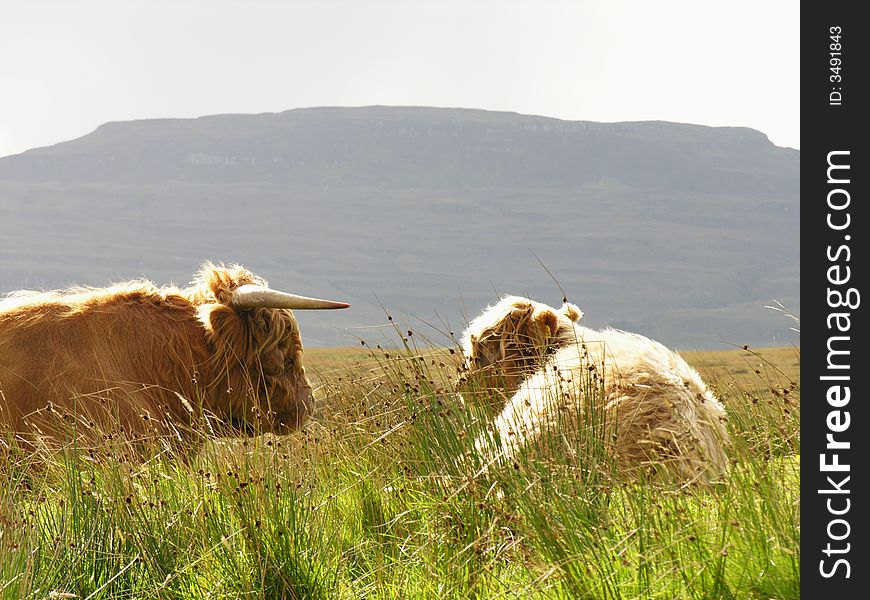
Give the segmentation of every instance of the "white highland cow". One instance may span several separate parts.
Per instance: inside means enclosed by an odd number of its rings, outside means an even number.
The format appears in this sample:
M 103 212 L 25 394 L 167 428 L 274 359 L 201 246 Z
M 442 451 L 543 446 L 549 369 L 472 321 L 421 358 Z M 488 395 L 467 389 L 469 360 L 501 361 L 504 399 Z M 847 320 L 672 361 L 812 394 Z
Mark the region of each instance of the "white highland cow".
M 503 393 L 500 411 L 491 429 L 501 441 L 498 455 L 487 435 L 477 439 L 477 449 L 486 460 L 509 459 L 532 440 L 553 428 L 560 415 L 577 415 L 585 407 L 597 404 L 602 407 L 603 440 L 612 451 L 621 470 L 663 473 L 684 483 L 707 483 L 717 480 L 727 470 L 725 415 L 723 407 L 694 370 L 679 355 L 659 343 L 639 335 L 613 329 L 593 330 L 577 324 L 583 313 L 574 305 L 566 303 L 560 310 L 525 298 L 508 296 L 469 323 L 462 340 L 469 388 L 483 389 L 488 399 Z M 591 389 L 595 398 L 583 398 Z

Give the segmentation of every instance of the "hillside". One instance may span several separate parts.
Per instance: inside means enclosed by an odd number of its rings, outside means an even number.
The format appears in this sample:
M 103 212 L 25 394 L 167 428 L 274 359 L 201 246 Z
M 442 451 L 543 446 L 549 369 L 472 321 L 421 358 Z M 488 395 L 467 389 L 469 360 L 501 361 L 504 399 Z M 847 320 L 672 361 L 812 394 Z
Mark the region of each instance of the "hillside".
M 348 312 L 302 315 L 305 340 L 312 345 L 343 345 L 359 336 L 378 340 L 378 331 L 366 327 L 386 322 L 380 303 L 422 335 L 445 320 L 455 330 L 500 293 L 524 294 L 554 304 L 562 295 L 535 257 L 555 274 L 568 296 L 583 308 L 590 326 L 612 325 L 638 331 L 683 348 L 720 348 L 722 341 L 762 345 L 798 343 L 787 319 L 763 307 L 776 299 L 799 312 L 799 151 L 775 147 L 759 131 L 657 122 L 603 124 L 463 109 L 369 107 L 302 109 L 277 114 L 236 115 L 110 123 L 77 140 L 0 159 L 0 291 L 88 284 L 145 276 L 160 282 L 185 282 L 203 259 L 242 263 L 288 291 L 341 299 L 354 304 Z

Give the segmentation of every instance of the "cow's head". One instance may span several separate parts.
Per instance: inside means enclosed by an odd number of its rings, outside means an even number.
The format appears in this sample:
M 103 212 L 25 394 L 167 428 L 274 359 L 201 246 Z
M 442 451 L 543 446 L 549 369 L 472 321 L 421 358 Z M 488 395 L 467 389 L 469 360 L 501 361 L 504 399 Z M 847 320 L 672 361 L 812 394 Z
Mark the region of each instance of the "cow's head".
M 344 303 L 299 296 L 270 289 L 266 282 L 239 266 L 229 267 L 206 265 L 197 279 L 193 294 L 199 297 L 200 320 L 207 329 L 213 353 L 208 369 L 211 373 L 209 396 L 215 399 L 208 408 L 221 420 L 237 430 L 249 433 L 271 432 L 284 433 L 298 429 L 310 415 L 313 407 L 312 389 L 303 366 L 303 348 L 298 324 L 290 309 L 335 309 L 349 307 Z
M 471 322 L 463 335 L 462 342 L 465 370 L 468 378 L 475 387 L 499 390 L 509 396 L 518 388 L 522 381 L 541 366 L 548 356 L 554 352 L 573 331 L 573 323 L 581 319 L 582 313 L 574 304 L 565 303 L 561 310 L 523 297 L 507 296 Z

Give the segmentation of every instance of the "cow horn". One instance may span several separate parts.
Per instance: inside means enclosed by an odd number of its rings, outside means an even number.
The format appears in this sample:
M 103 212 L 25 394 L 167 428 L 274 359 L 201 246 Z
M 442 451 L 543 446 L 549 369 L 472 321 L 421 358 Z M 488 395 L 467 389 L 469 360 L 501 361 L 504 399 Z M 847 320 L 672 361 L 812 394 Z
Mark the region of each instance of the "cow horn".
M 260 285 L 247 284 L 241 286 L 232 293 L 232 304 L 240 309 L 265 308 L 306 309 L 314 310 L 347 308 L 351 305 L 346 303 L 300 296 L 271 289 Z

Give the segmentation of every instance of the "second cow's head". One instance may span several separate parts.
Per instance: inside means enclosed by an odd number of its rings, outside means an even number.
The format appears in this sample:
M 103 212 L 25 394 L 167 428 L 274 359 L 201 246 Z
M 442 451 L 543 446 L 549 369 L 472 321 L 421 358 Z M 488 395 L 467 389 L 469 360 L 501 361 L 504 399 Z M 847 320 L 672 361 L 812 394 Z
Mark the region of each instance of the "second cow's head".
M 464 366 L 468 379 L 478 389 L 495 389 L 508 395 L 512 394 L 526 378 L 543 365 L 549 355 L 563 345 L 574 339 L 574 323 L 581 318 L 582 312 L 574 304 L 565 303 L 561 310 L 523 297 L 506 296 L 496 304 L 487 308 L 483 313 L 472 321 L 464 333 L 461 341 L 464 358 Z

